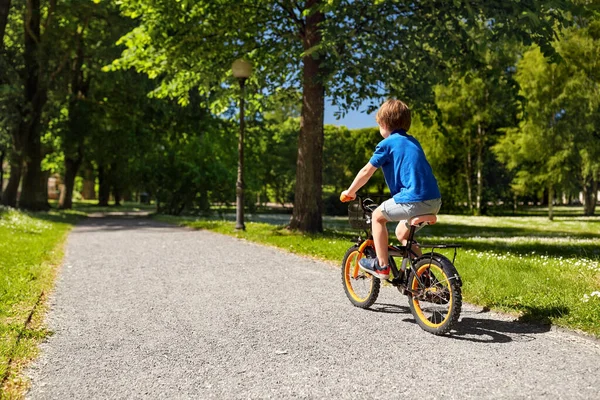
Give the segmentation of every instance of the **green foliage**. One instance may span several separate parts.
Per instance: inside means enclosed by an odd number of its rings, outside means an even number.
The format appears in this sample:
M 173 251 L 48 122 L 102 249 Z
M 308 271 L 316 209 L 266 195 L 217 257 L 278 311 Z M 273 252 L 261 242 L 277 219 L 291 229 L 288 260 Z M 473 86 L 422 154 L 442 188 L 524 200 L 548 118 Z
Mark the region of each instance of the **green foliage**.
M 54 4 L 43 1 L 44 17 L 50 16 L 43 32 L 43 76 L 49 90 L 43 121 L 44 170 L 65 175 L 67 159 L 77 158 L 83 147 L 83 158 L 97 171 L 102 167 L 114 192 L 148 192 L 173 214 L 182 209 L 206 209 L 210 203 L 231 203 L 235 185 L 237 120 L 235 104 L 240 95 L 238 82 L 231 75 L 231 61 L 244 56 L 254 63 L 254 73 L 247 82 L 246 200 L 251 207 L 256 197 L 285 204 L 295 199 L 296 155 L 303 76 L 302 56 L 310 55 L 323 62 L 317 78 L 325 84 L 326 93 L 343 113 L 365 99 L 391 94 L 412 100 L 413 109 L 419 113 L 411 132 L 422 141 L 443 190 L 445 207 L 467 203 L 468 181 L 476 187 L 475 169 L 465 169 L 464 157 L 470 153 L 475 160 L 476 126 L 485 126 L 486 134 L 482 140 L 483 200 L 507 200 L 510 196 L 506 181 L 510 176 L 487 151 L 501 134 L 497 127 L 515 127 L 515 92 L 511 81 L 515 42 L 538 43 L 546 54 L 553 54 L 549 44 L 555 28 L 577 21 L 591 38 L 600 30 L 589 14 L 581 14 L 571 2 L 554 0 L 448 2 L 423 0 L 408 4 L 391 1 L 321 1 L 308 11 L 301 2 L 197 1 L 124 0 L 119 2 L 69 0 Z M 327 125 L 324 130 L 324 188 L 334 209 L 336 196 L 368 160 L 380 137 L 376 130 L 351 131 Z M 0 133 L 13 131 L 22 113 L 23 21 L 26 1 L 13 1 L 1 62 Z M 565 177 L 576 175 L 581 182 L 597 173 L 597 154 L 594 146 L 578 146 L 579 161 L 571 163 Z M 324 40 L 309 50 L 301 40 L 303 23 L 317 11 L 325 13 L 325 21 L 318 27 Z M 589 44 L 561 48 L 560 55 L 574 64 L 596 57 Z M 386 192 L 383 176 L 377 172 L 365 190 L 378 193 Z M 589 109 L 588 127 L 597 113 L 580 98 L 572 105 Z M 572 93 L 592 87 L 583 81 L 569 86 Z M 435 102 L 439 116 L 426 111 Z M 208 152 L 216 153 L 215 160 L 207 161 Z
M 351 131 L 351 141 L 346 148 L 350 151 L 345 155 L 348 162 L 348 167 L 351 172 L 349 181 L 344 185 L 346 189 L 354 178 L 356 174 L 370 159 L 378 143 L 383 139 L 380 134 L 378 128 L 364 128 Z M 388 190 L 385 181 L 382 171 L 377 171 L 371 178 L 363 190 L 370 193 L 374 192 L 381 195 Z
M 449 2 L 437 0 L 423 0 L 411 3 L 336 0 L 319 2 L 311 10 L 296 2 L 212 1 L 178 2 L 126 0 L 120 2 L 123 14 L 139 21 L 139 25 L 122 37 L 119 43 L 127 47 L 120 58 L 114 62 L 112 68 L 134 68 L 157 81 L 153 95 L 161 97 L 176 97 L 182 105 L 189 103 L 189 89 L 199 90 L 202 95 L 210 94 L 212 110 L 217 113 L 226 110 L 235 91 L 236 84 L 230 73 L 232 60 L 245 56 L 255 64 L 254 73 L 250 79 L 252 86 L 274 93 L 300 81 L 302 68 L 301 57 L 309 54 L 323 61 L 322 79 L 334 104 L 346 110 L 356 106 L 363 99 L 380 97 L 382 85 L 388 88 L 387 92 L 411 99 L 431 99 L 431 85 L 448 74 L 448 66 L 462 69 L 481 64 L 479 55 L 486 41 L 499 41 L 510 38 L 527 43 L 538 43 L 547 54 L 553 54 L 552 41 L 555 25 L 568 23 L 563 10 L 571 8 L 571 3 L 563 0 L 493 1 Z M 305 51 L 301 42 L 303 19 L 316 12 L 323 12 L 326 18 L 319 28 L 323 39 L 317 46 Z
M 498 140 L 502 128 L 515 124 L 517 119 L 517 106 L 516 101 L 517 89 L 513 74 L 516 52 L 513 46 L 505 44 L 485 50 L 483 57 L 486 61 L 486 68 L 472 70 L 463 74 L 453 74 L 446 85 L 438 85 L 435 90 L 438 118 L 442 134 L 436 137 L 444 136 L 444 158 L 442 162 L 448 168 L 439 168 L 442 172 L 455 171 L 449 177 L 447 173 L 441 176 L 443 180 L 449 181 L 461 191 L 451 190 L 450 195 L 451 204 L 458 201 L 467 203 L 471 211 L 480 214 L 484 212 L 487 198 L 502 199 L 504 194 L 500 191 L 493 192 L 493 186 L 488 184 L 498 175 L 499 166 L 493 163 L 493 159 L 487 150 Z
M 517 128 L 506 129 L 506 136 L 493 148 L 502 162 L 517 173 L 512 186 L 520 193 L 528 193 L 550 187 L 558 190 L 577 191 L 589 175 L 593 179 L 598 179 L 600 147 L 597 133 L 600 127 L 598 117 L 600 110 L 600 68 L 598 48 L 600 42 L 592 36 L 594 24 L 589 27 L 567 30 L 557 44 L 557 48 L 564 61 L 558 64 L 550 64 L 536 47 L 529 50 L 518 64 L 517 77 L 524 98 L 523 119 Z
M 144 175 L 145 181 L 150 187 L 154 186 L 159 210 L 171 214 L 180 214 L 186 207 L 208 212 L 211 202 L 224 202 L 234 197 L 236 170 L 226 166 L 235 165 L 236 153 L 231 150 L 236 148 L 236 135 L 230 135 L 225 141 L 220 131 L 207 126 L 204 131 L 196 133 L 181 133 L 169 140 L 153 143 L 159 148 L 152 155 L 158 159 L 149 158 L 149 165 L 161 165 L 158 170 L 147 171 Z M 234 132 L 231 126 L 228 132 Z
M 285 119 L 272 114 L 267 114 L 263 123 L 257 122 L 251 129 L 249 135 L 249 154 L 247 166 L 250 188 L 268 194 L 276 203 L 283 204 L 293 202 L 295 189 L 297 143 L 300 126 L 299 118 L 289 117 Z

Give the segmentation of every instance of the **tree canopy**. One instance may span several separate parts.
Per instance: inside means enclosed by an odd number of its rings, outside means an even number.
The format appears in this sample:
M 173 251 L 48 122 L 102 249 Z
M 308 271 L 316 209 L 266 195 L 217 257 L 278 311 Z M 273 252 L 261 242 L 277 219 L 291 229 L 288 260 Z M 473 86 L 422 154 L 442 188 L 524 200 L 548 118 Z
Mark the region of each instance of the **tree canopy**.
M 58 206 L 69 209 L 73 197 L 97 198 L 102 205 L 142 195 L 152 198 L 164 213 L 209 212 L 212 206 L 229 204 L 235 194 L 236 137 L 238 130 L 237 102 L 242 93 L 230 67 L 240 57 L 252 62 L 255 71 L 247 81 L 246 205 L 251 209 L 262 202 L 294 203 L 289 227 L 309 232 L 322 230 L 322 212 L 338 212 L 337 194 L 368 159 L 380 137 L 376 129 L 351 130 L 322 123 L 326 97 L 344 114 L 368 99 L 375 109 L 384 97 L 397 96 L 410 104 L 415 115 L 412 133 L 422 142 L 437 175 L 447 209 L 486 213 L 488 205 L 545 197 L 550 206 L 558 197 L 575 198 L 582 190 L 585 213 L 594 213 L 599 178 L 598 121 L 598 5 L 579 0 L 441 1 L 350 0 L 264 1 L 130 0 L 108 1 L 4 0 L 0 2 L 0 153 L 9 163 L 2 203 L 32 209 L 48 208 L 46 181 L 51 173 L 64 184 Z M 366 189 L 383 194 L 386 185 L 381 175 L 376 175 Z

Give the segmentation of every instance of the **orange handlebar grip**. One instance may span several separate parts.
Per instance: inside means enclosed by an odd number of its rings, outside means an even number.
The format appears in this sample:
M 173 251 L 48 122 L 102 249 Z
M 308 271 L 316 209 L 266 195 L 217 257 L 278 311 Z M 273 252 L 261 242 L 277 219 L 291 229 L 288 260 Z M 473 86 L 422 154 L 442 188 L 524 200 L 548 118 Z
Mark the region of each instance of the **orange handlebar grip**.
M 355 197 L 352 197 L 342 194 L 340 196 L 340 201 L 343 202 L 348 202 L 354 200 Z

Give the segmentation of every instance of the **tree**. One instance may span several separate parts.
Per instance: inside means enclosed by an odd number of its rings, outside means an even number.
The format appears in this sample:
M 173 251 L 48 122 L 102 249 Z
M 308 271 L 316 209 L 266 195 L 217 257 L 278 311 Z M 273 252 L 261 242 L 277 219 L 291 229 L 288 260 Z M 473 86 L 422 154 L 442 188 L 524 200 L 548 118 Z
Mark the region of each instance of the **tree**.
M 249 165 L 253 165 L 249 175 L 255 177 L 248 179 L 249 187 L 253 181 L 260 181 L 256 188 L 262 187 L 262 191 L 283 206 L 287 203 L 294 200 L 296 168 L 297 139 L 300 128 L 300 120 L 296 112 L 281 112 L 281 106 L 276 111 L 266 114 L 262 125 L 255 120 L 249 133 L 250 149 L 260 149 L 256 154 L 249 153 Z M 252 145 L 252 139 L 260 137 L 260 145 Z
M 48 80 L 48 65 L 47 54 L 48 48 L 43 48 L 48 44 L 45 39 L 47 31 L 42 31 L 42 13 L 41 0 L 27 0 L 24 19 L 25 33 L 24 59 L 25 69 L 24 78 L 25 104 L 22 110 L 22 120 L 19 125 L 18 132 L 19 139 L 23 147 L 24 160 L 26 168 L 22 183 L 22 190 L 18 205 L 22 208 L 33 210 L 48 210 L 46 177 L 41 170 L 41 165 L 43 157 L 41 148 L 42 112 L 47 100 Z M 51 23 L 55 5 L 55 1 L 50 1 L 44 26 Z
M 23 67 L 20 76 L 22 84 L 22 101 L 16 107 L 19 116 L 17 125 L 9 127 L 12 135 L 11 168 L 10 178 L 2 199 L 3 204 L 12 206 L 16 205 L 18 187 L 21 182 L 22 168 L 26 166 L 22 184 L 22 191 L 18 206 L 33 210 L 42 210 L 48 208 L 45 177 L 41 170 L 42 154 L 41 143 L 42 113 L 47 100 L 48 79 L 51 77 L 46 36 L 52 23 L 56 4 L 56 0 L 50 0 L 46 7 L 42 10 L 41 0 L 26 0 L 22 18 L 24 31 L 24 44 L 22 48 Z M 14 46 L 20 51 L 19 45 Z
M 8 17 L 11 5 L 11 0 L 0 0 L 0 51 L 4 47 L 3 42 L 4 44 L 4 37 L 6 26 L 8 21 Z
M 11 4 L 11 0 L 0 0 L 0 57 L 4 58 L 4 36 Z M 0 200 L 2 196 L 4 172 L 3 166 L 8 147 L 7 143 L 8 141 L 8 137 L 5 133 L 4 129 L 1 128 L 0 135 Z M 4 73 L 0 78 L 0 84 L 4 84 L 5 80 Z M 4 65 L 4 60 L 1 60 L 0 66 Z
M 211 94 L 227 100 L 213 103 L 214 109 L 227 103 L 234 83 L 229 72 L 231 61 L 246 56 L 257 65 L 257 73 L 251 81 L 255 88 L 272 93 L 278 88 L 301 84 L 303 99 L 298 149 L 295 205 L 290 227 L 310 232 L 322 230 L 322 199 L 323 112 L 325 92 L 342 108 L 355 107 L 361 99 L 390 94 L 411 98 L 431 97 L 429 87 L 450 66 L 463 65 L 478 43 L 469 33 L 471 27 L 483 22 L 493 40 L 508 36 L 536 42 L 549 52 L 554 24 L 563 20 L 562 11 L 567 6 L 567 1 L 495 1 L 447 2 L 439 0 L 422 0 L 417 2 L 324 0 L 258 2 L 254 1 L 220 1 L 176 2 L 124 0 L 122 4 L 123 13 L 140 21 L 140 25 L 121 39 L 128 48 L 114 65 L 123 68 L 134 67 L 154 78 L 161 78 L 154 95 L 178 97 L 185 104 L 190 89 L 198 87 L 202 94 Z
M 55 48 L 64 54 L 64 62 L 71 67 L 64 69 L 61 78 L 53 88 L 62 113 L 57 113 L 59 117 L 65 119 L 63 128 L 59 131 L 61 138 L 61 149 L 64 154 L 64 169 L 65 195 L 60 197 L 59 208 L 68 209 L 72 208 L 72 198 L 75 179 L 86 156 L 86 140 L 98 127 L 105 126 L 101 122 L 97 124 L 93 123 L 97 113 L 101 112 L 104 99 L 97 97 L 109 83 L 103 80 L 111 77 L 101 69 L 118 55 L 119 50 L 115 45 L 116 40 L 131 27 L 128 21 L 119 15 L 114 5 L 106 2 L 66 2 L 60 10 L 58 28 L 51 33 Z M 139 79 L 136 86 L 143 86 L 142 79 Z M 133 90 L 139 97 L 145 94 Z M 110 98 L 114 102 L 117 96 Z M 122 97 L 130 98 L 129 94 Z M 124 118 L 123 124 L 129 119 Z
M 489 164 L 488 150 L 498 139 L 501 128 L 516 124 L 517 106 L 517 86 L 513 76 L 515 62 L 517 53 L 509 43 L 502 44 L 487 48 L 481 58 L 485 63 L 484 67 L 471 70 L 464 74 L 454 73 L 446 85 L 438 85 L 435 90 L 436 96 L 436 104 L 440 113 L 442 128 L 449 136 L 450 144 L 446 149 L 446 154 L 462 159 L 461 171 L 466 184 L 467 203 L 471 212 L 481 216 L 483 211 L 486 177 L 485 165 Z
M 536 47 L 526 52 L 517 66 L 516 78 L 521 88 L 521 94 L 524 98 L 523 117 L 518 127 L 507 129 L 506 134 L 494 148 L 500 160 L 517 173 L 513 183 L 514 190 L 521 194 L 542 190 L 548 194 L 548 217 L 553 220 L 553 205 L 556 192 L 570 189 L 574 178 L 579 178 L 584 187 L 591 184 L 592 190 L 599 166 L 600 144 L 595 136 L 598 132 L 597 117 L 599 109 L 597 44 L 590 40 L 585 40 L 586 29 L 577 28 L 566 32 L 557 45 L 564 62 L 551 64 Z M 593 211 L 587 203 L 586 213 Z
M 0 127 L 0 183 L 0 199 L 2 196 L 3 187 L 4 181 L 4 163 L 7 153 L 9 146 L 9 135 Z
M 584 215 L 594 215 L 597 199 L 598 187 L 600 180 L 600 17 L 595 18 L 580 27 L 568 30 L 558 43 L 557 47 L 559 52 L 565 61 L 564 67 L 567 71 L 569 78 L 562 95 L 566 121 L 569 125 L 568 129 L 573 131 L 575 159 L 580 168 L 573 170 L 574 175 L 578 178 L 583 196 Z
M 432 168 L 438 183 L 442 197 L 445 211 L 452 210 L 461 206 L 468 198 L 467 181 L 460 171 L 464 171 L 465 161 L 465 149 L 458 144 L 460 136 L 456 137 L 447 129 L 443 130 L 440 126 L 441 122 L 436 117 L 435 111 L 428 111 L 422 110 L 414 115 L 409 133 L 418 139 Z

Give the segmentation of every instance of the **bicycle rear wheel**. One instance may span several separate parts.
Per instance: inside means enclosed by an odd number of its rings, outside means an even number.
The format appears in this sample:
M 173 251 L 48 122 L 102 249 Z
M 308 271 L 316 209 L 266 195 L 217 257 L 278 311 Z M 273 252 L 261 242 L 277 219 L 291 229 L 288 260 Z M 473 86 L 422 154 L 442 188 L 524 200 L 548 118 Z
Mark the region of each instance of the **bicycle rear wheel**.
M 380 280 L 360 269 L 358 263 L 362 255 L 358 251 L 359 247 L 355 245 L 348 249 L 343 258 L 341 270 L 345 293 L 353 305 L 362 308 L 369 308 L 377 299 L 380 289 Z
M 451 264 L 447 265 L 434 258 L 427 258 L 418 261 L 411 271 L 408 282 L 409 296 L 409 307 L 419 326 L 426 331 L 438 335 L 448 332 L 459 317 L 462 304 L 461 290 L 456 271 Z

